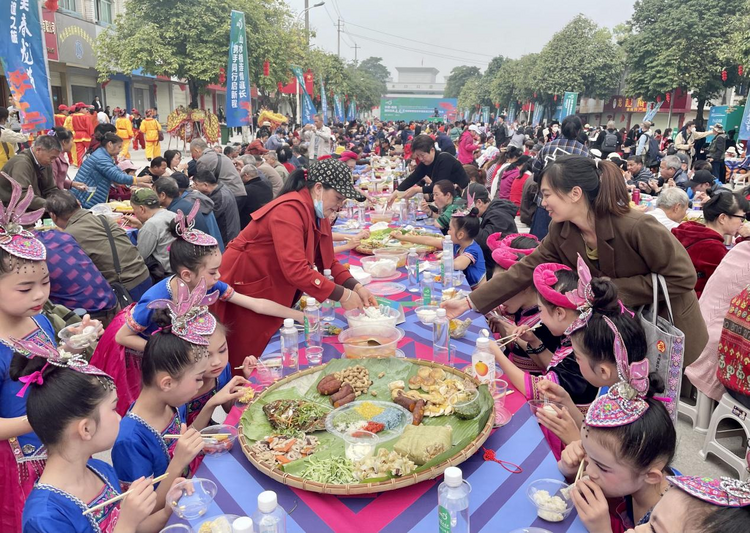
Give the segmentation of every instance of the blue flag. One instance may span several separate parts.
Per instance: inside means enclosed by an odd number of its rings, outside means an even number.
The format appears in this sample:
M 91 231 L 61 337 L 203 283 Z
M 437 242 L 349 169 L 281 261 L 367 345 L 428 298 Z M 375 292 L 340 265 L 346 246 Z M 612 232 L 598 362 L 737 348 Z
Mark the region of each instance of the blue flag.
M 227 74 L 227 98 L 226 123 L 228 127 L 239 127 L 249 125 L 252 113 L 250 87 L 248 76 L 248 61 L 244 12 L 232 10 L 231 14 L 230 37 Z
M 335 121 L 338 123 L 343 123 L 345 119 L 344 113 L 344 109 L 342 101 L 340 95 L 334 95 L 334 109 Z
M 0 59 L 12 96 L 19 106 L 23 132 L 30 132 L 54 127 L 52 101 L 50 96 L 49 79 L 44 53 L 44 45 L 37 0 L 3 0 L 0 4 Z
M 325 87 L 322 76 L 321 75 L 320 84 L 321 105 L 322 109 L 323 123 L 326 124 L 328 123 L 328 108 Z
M 301 121 L 303 125 L 313 123 L 313 115 L 317 112 L 311 97 L 307 92 L 304 80 L 304 76 L 301 67 L 292 66 L 291 69 L 296 78 L 297 78 L 300 91 L 301 105 L 302 108 L 301 113 Z
M 545 105 L 540 103 L 535 103 L 534 108 L 532 120 L 532 125 L 535 126 L 539 125 L 543 117 L 545 109 Z

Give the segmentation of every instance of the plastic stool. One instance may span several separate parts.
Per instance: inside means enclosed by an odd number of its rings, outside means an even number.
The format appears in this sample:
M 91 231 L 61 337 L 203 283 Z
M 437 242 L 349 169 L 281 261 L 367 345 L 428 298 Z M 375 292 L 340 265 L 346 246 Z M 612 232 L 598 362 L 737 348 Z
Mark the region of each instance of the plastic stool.
M 712 454 L 737 471 L 741 480 L 747 480 L 749 476 L 746 457 L 739 457 L 717 441 L 717 436 L 719 423 L 727 418 L 740 424 L 746 440 L 750 439 L 750 410 L 735 401 L 729 394 L 725 393 L 711 416 L 707 436 L 700 454 L 704 460 L 708 454 Z M 733 430 L 726 433 L 733 433 Z
M 693 430 L 699 433 L 705 434 L 707 432 L 711 417 L 714 401 L 701 392 L 697 390 L 697 398 L 695 406 L 682 400 L 678 401 L 678 413 L 690 419 L 693 426 Z

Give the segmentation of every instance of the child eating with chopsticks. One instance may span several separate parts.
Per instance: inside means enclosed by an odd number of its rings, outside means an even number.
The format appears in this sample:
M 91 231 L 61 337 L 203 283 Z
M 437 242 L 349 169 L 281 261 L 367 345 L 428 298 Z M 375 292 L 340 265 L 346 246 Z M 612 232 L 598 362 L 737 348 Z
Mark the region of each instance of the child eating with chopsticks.
M 543 375 L 534 375 L 523 371 L 514 365 L 505 355 L 496 343 L 490 343 L 490 348 L 494 353 L 496 361 L 515 388 L 529 399 L 543 399 L 544 395 L 539 384 L 547 380 L 558 384 L 569 393 L 575 404 L 584 408 L 597 397 L 597 388 L 588 383 L 584 378 L 577 362 L 571 355 L 573 351 L 569 337 L 565 336 L 565 332 L 578 317 L 577 305 L 567 297 L 567 293 L 575 292 L 578 286 L 578 275 L 564 264 L 546 263 L 537 266 L 534 271 L 533 282 L 537 291 L 542 323 L 547 327 L 551 334 L 563 338 L 554 353 L 537 338 L 528 326 L 520 326 L 515 335 L 528 343 L 527 351 L 539 366 L 543 366 L 546 370 Z M 565 444 L 577 439 L 578 427 L 574 423 L 568 408 L 559 409 L 554 406 L 550 406 L 563 422 L 560 428 L 551 431 Z M 554 451 L 560 452 L 561 447 L 555 438 L 549 438 Z
M 22 524 L 24 533 L 38 533 L 80 531 L 157 531 L 165 525 L 171 513 L 164 505 L 158 506 L 152 479 L 142 476 L 134 480 L 127 495 L 122 497 L 117 473 L 109 464 L 91 457 L 112 447 L 118 434 L 120 418 L 116 411 L 117 393 L 111 378 L 100 370 L 90 365 L 80 356 L 60 351 L 52 344 L 24 340 L 14 342 L 17 353 L 12 364 L 12 372 L 24 385 L 19 394 L 27 395 L 27 416 L 31 426 L 48 451 L 46 468 L 28 498 L 23 511 Z
M 492 331 L 500 333 L 500 340 L 506 349 L 507 356 L 519 369 L 532 374 L 543 373 L 554 351 L 559 347 L 561 337 L 553 335 L 541 321 L 541 312 L 536 291 L 533 286 L 529 286 L 506 301 L 488 316 Z M 497 265 L 496 271 L 508 270 L 524 257 L 532 253 L 539 243 L 538 239 L 530 234 L 509 234 L 504 237 L 498 233 L 488 236 L 487 245 L 492 251 L 492 258 Z M 519 326 L 533 328 L 534 334 L 542 343 L 547 350 L 544 359 L 539 354 L 527 353 L 528 343 L 518 336 Z
M 580 432 L 580 438 L 566 447 L 558 464 L 561 472 L 569 479 L 577 478 L 570 490 L 570 497 L 588 531 L 620 533 L 627 529 L 649 522 L 651 512 L 669 487 L 667 476 L 675 475 L 669 466 L 674 456 L 676 447 L 676 432 L 662 398 L 653 396 L 664 388 L 659 378 L 649 374 L 649 359 L 631 362 L 624 335 L 612 319 L 607 318 L 602 321 L 610 332 L 611 345 L 607 351 L 613 352 L 619 380 L 591 404 Z M 634 344 L 645 347 L 647 340 L 641 328 L 641 339 Z M 589 318 L 582 317 L 577 320 L 577 327 L 584 327 Z M 586 477 L 578 479 L 585 470 Z
M 169 320 L 159 311 L 153 316 L 162 326 L 148 338 L 141 368 L 143 387 L 140 395 L 120 424 L 120 432 L 112 450 L 112 460 L 121 483 L 127 484 L 142 476 L 159 476 L 165 473 L 170 474 L 157 490 L 157 505 L 164 505 L 167 489 L 177 476 L 190 477 L 200 461 L 196 461 L 204 446 L 202 437 L 197 430 L 203 429 L 209 417 L 196 420 L 188 430 L 186 403 L 195 398 L 201 389 L 208 366 L 207 348 L 210 336 L 216 329 L 216 320 L 206 309 L 219 298 L 217 290 L 207 295 L 203 279 L 191 293 L 185 283 L 179 280 L 176 303 L 171 300 L 154 300 L 148 305 L 157 310 L 169 309 Z M 210 397 L 203 409 L 212 412 L 215 407 L 239 398 L 243 393 L 247 382 L 243 377 L 235 376 L 221 389 Z

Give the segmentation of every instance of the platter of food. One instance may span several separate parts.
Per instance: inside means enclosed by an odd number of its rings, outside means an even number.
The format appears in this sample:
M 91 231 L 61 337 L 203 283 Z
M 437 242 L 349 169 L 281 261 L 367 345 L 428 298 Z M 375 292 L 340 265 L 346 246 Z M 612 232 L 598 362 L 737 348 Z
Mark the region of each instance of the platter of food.
M 309 491 L 334 494 L 370 494 L 399 488 L 437 477 L 449 466 L 460 464 L 477 451 L 488 437 L 492 427 L 494 404 L 487 388 L 461 371 L 429 361 L 394 358 L 336 359 L 325 365 L 298 372 L 280 380 L 254 399 L 241 418 L 239 442 L 245 455 L 258 470 L 279 482 Z
M 435 252 L 436 248 L 431 246 L 421 245 L 415 245 L 411 243 L 399 241 L 391 238 L 391 232 L 398 231 L 406 235 L 433 235 L 432 233 L 417 229 L 401 229 L 388 228 L 384 229 L 372 231 L 369 238 L 362 240 L 360 244 L 354 250 L 363 255 L 374 255 L 374 249 L 391 248 L 408 250 L 413 247 L 417 249 L 417 252 L 421 255 Z

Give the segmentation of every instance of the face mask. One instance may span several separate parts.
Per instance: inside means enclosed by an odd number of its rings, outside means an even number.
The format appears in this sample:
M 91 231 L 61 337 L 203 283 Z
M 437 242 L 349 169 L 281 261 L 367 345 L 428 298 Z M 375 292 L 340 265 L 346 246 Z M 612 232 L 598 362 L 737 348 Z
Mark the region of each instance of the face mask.
M 325 218 L 322 198 L 320 199 L 314 199 L 314 208 L 317 218 L 321 219 Z
M 558 128 L 557 126 L 553 126 L 552 129 L 553 132 L 556 133 L 558 132 Z

